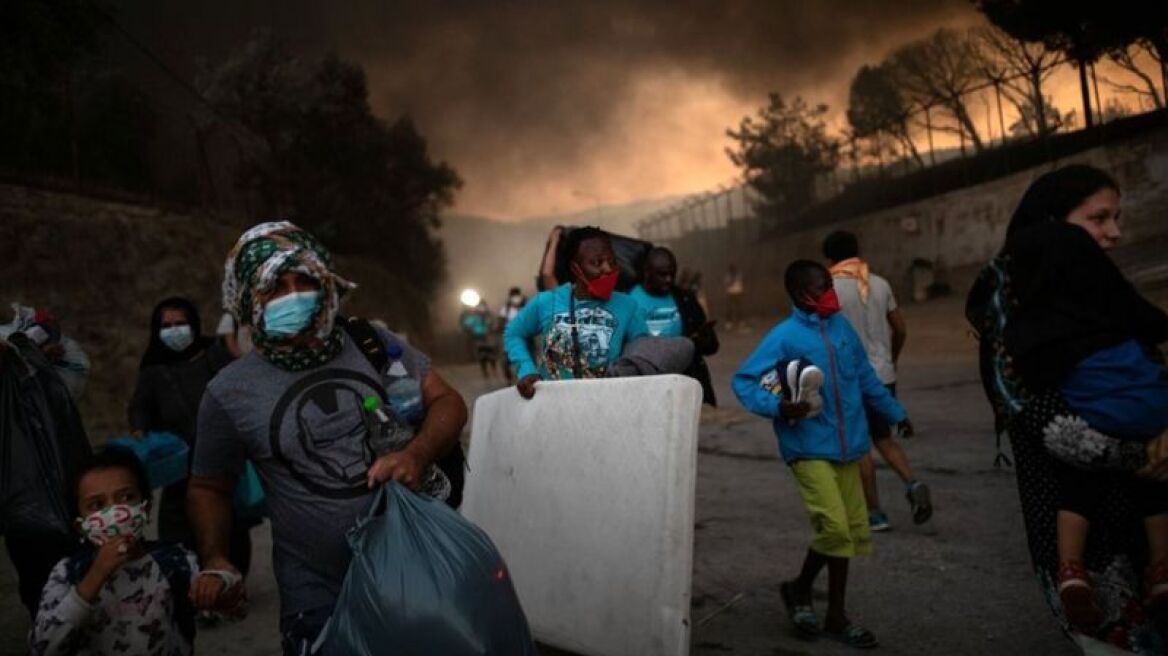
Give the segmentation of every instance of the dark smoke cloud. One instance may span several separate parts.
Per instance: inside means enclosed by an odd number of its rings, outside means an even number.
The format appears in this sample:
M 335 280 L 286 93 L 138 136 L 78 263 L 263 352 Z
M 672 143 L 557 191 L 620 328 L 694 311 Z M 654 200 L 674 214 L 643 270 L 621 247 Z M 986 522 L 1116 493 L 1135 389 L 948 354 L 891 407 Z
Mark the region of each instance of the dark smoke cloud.
M 305 0 L 160 3 L 134 0 L 121 9 L 125 21 L 146 32 L 143 38 L 186 58 L 221 56 L 256 27 L 269 27 L 306 48 L 331 48 L 366 66 L 374 109 L 386 119 L 408 111 L 428 136 L 435 154 L 454 164 L 468 181 L 458 208 L 506 217 L 684 191 L 682 187 L 718 183 L 710 176 L 732 172 L 720 152 L 726 143 L 721 131 L 763 102 L 771 89 L 842 107 L 850 78 L 861 63 L 876 62 L 892 48 L 941 26 L 968 23 L 977 18 L 968 0 L 726 0 L 550 2 L 429 1 L 325 3 Z M 670 111 L 673 94 L 686 94 L 686 110 Z

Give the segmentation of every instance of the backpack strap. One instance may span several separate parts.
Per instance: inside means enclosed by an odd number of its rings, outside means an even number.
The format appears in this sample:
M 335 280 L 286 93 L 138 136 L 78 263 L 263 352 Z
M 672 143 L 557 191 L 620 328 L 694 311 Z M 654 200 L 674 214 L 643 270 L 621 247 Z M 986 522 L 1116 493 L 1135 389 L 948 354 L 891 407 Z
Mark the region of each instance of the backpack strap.
M 353 341 L 358 348 L 378 373 L 383 372 L 388 363 L 388 357 L 385 346 L 373 325 L 367 320 L 356 317 L 338 317 L 340 325 Z
M 386 346 L 375 329 L 369 321 L 356 317 L 338 317 L 339 323 L 369 362 L 379 374 L 384 372 L 389 362 L 389 357 Z M 456 510 L 461 503 L 467 468 L 465 457 L 461 444 L 457 444 L 450 452 L 435 462 L 451 482 L 451 491 L 446 503 Z
M 173 543 L 160 543 L 149 553 L 158 565 L 164 578 L 168 581 L 174 606 L 174 620 L 183 636 L 190 644 L 194 644 L 195 632 L 195 610 L 189 596 L 192 573 L 185 548 Z

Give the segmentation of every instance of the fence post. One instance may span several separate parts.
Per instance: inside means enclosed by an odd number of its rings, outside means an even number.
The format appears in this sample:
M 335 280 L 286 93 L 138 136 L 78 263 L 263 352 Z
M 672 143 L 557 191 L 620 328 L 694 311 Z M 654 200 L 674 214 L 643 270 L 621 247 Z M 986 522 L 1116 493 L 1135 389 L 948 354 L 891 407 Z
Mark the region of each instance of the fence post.
M 924 110 L 925 113 L 926 129 L 928 139 L 930 162 L 932 166 L 936 166 L 933 135 L 931 118 L 930 105 L 925 105 Z

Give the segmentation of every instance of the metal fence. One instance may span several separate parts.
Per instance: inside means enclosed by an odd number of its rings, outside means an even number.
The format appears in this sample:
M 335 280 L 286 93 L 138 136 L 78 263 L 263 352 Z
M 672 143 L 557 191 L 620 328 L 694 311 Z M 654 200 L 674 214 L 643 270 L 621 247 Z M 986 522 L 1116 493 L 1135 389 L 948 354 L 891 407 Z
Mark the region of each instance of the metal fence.
M 1024 116 L 1003 100 L 1005 84 L 1023 79 L 1023 75 L 1001 76 L 968 87 L 962 97 L 972 120 L 975 107 L 980 115 L 974 125 L 983 147 L 976 151 L 966 129 L 958 125 L 952 115 L 942 116 L 942 103 L 933 102 L 913 110 L 906 119 L 911 128 L 910 141 L 918 143 L 919 163 L 903 145 L 898 153 L 881 147 L 872 148 L 870 140 L 841 138 L 841 166 L 816 180 L 814 206 L 837 204 L 846 195 L 893 196 L 880 186 L 896 185 L 922 171 L 939 167 L 952 169 L 967 182 L 985 175 L 969 175 L 968 171 L 990 161 L 998 174 L 1006 174 L 1034 165 L 1033 156 L 1016 156 L 1017 152 L 1044 150 L 1049 159 L 1056 156 L 1052 143 L 1077 132 L 1091 132 L 1091 145 L 1105 145 L 1112 133 L 1104 127 L 1131 115 L 1164 113 L 1160 108 L 1125 105 L 1131 114 L 1120 113 L 1120 98 L 1130 100 L 1137 94 L 1130 87 L 1110 82 L 1103 87 L 1114 93 L 1103 95 L 1093 66 L 1088 68 L 1095 126 L 1090 131 L 1078 128 L 1077 109 L 1067 113 L 1074 118 L 1069 123 L 1056 107 L 1050 117 L 1059 126 L 1044 135 L 1019 135 Z M 671 242 L 694 232 L 725 227 L 732 221 L 753 220 L 768 224 L 757 229 L 763 235 L 776 224 L 789 225 L 815 216 L 814 210 L 790 217 L 759 217 L 760 196 L 744 179 L 740 178 L 711 190 L 696 193 L 669 207 L 642 218 L 636 225 L 639 236 L 652 241 Z M 1076 71 L 1078 67 L 1061 58 L 1050 63 L 1044 70 Z M 950 186 L 940 175 L 924 186 L 939 191 Z M 937 134 L 949 135 L 949 141 L 939 148 Z

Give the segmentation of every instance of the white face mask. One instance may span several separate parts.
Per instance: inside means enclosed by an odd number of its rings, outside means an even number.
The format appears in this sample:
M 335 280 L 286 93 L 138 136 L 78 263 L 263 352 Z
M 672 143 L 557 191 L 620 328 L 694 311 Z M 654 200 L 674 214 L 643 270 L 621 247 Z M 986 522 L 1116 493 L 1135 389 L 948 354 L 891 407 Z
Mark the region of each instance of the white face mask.
M 180 325 L 161 329 L 159 333 L 159 338 L 161 342 L 169 348 L 177 352 L 185 351 L 193 342 L 193 334 L 189 325 Z

